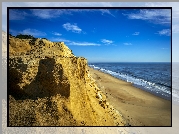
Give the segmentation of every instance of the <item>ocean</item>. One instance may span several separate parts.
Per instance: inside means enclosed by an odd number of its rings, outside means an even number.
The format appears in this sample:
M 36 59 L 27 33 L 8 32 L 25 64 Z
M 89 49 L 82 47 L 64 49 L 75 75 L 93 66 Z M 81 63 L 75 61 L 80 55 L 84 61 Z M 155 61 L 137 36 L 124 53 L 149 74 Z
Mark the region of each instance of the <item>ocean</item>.
M 143 62 L 123 62 L 119 63 L 89 63 L 88 65 L 93 68 L 95 69 L 111 75 L 117 78 L 131 83 L 136 87 L 151 93 L 162 98 L 169 100 L 171 100 L 171 91 L 175 97 L 176 97 L 175 100 L 178 101 L 179 99 L 178 92 L 175 91 L 175 90 L 172 92 L 172 86 L 171 80 L 172 82 L 171 67 L 171 63 L 167 62 L 147 62 L 149 63 Z M 177 81 L 179 78 L 177 74 L 174 78 L 177 79 L 173 81 Z M 177 90 L 177 87 L 173 87 L 176 88 Z M 175 84 L 176 86 L 178 85 L 176 84 Z

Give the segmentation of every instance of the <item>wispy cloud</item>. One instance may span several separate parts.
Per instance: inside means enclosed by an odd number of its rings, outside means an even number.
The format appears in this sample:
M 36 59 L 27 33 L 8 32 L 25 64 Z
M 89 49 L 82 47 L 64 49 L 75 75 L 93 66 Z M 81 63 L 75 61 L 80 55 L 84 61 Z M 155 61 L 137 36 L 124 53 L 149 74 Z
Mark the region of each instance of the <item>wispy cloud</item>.
M 112 16 L 115 17 L 110 11 L 111 10 L 105 9 L 100 9 L 99 12 L 100 10 L 102 15 L 107 14 Z
M 82 31 L 82 29 L 81 29 L 75 24 L 66 23 L 62 25 L 64 29 L 65 28 L 67 31 L 71 31 L 75 33 L 81 33 Z
M 30 35 L 32 35 L 36 37 L 37 36 L 46 36 L 46 33 L 45 32 L 41 32 L 41 31 L 34 29 L 29 29 L 31 28 L 27 29 L 26 29 L 18 33 Z
M 54 38 L 54 37 L 49 40 L 56 42 L 61 42 L 70 43 L 72 41 L 62 38 L 57 37 L 59 38 Z
M 171 13 L 170 11 L 172 10 L 168 9 L 141 9 L 139 12 L 127 14 L 123 14 L 123 15 L 128 17 L 128 19 L 138 19 L 150 21 L 150 22 L 160 24 L 170 24 L 171 22 Z
M 69 40 L 62 38 L 52 38 L 49 40 L 57 42 L 63 42 L 67 45 L 71 45 L 82 46 L 101 46 L 101 44 L 99 44 L 91 42 L 78 42 Z
M 31 11 L 33 15 L 39 17 L 37 18 L 46 19 L 56 18 L 60 17 L 65 14 L 68 15 L 66 14 L 71 15 L 73 15 L 73 13 L 77 12 L 81 13 L 79 12 L 83 13 L 81 12 L 100 12 L 101 14 L 102 15 L 107 14 L 112 16 L 115 17 L 110 11 L 111 10 L 103 9 L 33 9 L 29 10 Z M 24 12 L 24 13 L 28 14 L 25 12 Z M 17 16 L 18 18 L 18 15 Z
M 34 29 L 27 28 L 29 29 L 25 29 L 21 31 L 13 30 L 14 29 L 9 29 L 9 31 L 12 35 L 16 36 L 16 35 L 20 34 L 33 35 L 35 37 L 40 36 L 44 36 L 48 35 L 44 32 Z
M 166 36 L 170 36 L 171 34 L 171 30 L 169 29 L 164 29 L 162 30 L 157 32 L 157 34 L 161 35 L 162 37 L 162 35 Z
M 179 12 L 178 3 L 176 2 L 124 2 L 120 3 L 112 2 L 100 2 L 96 3 L 86 2 L 77 2 L 79 3 L 71 2 L 66 3 L 64 2 L 3 2 L 2 5 L 2 21 L 3 25 L 7 25 L 6 24 L 7 22 L 5 21 L 7 16 L 7 7 L 49 7 L 47 6 L 56 7 L 70 7 L 89 6 L 95 6 L 93 5 L 100 7 L 111 7 L 115 6 L 124 7 L 129 7 L 133 6 L 140 7 L 172 7 L 172 23 L 178 25 L 179 23 Z M 53 14 L 50 15 L 52 16 L 48 15 L 46 16 L 53 17 L 60 17 L 61 13 L 60 15 L 52 13 L 52 11 L 48 11 Z M 41 16 L 43 17 L 42 18 L 47 18 L 42 15 L 40 15 L 36 14 L 40 17 Z M 6 31 L 6 27 L 4 26 L 4 28 L 5 32 Z M 179 33 L 179 30 L 176 30 L 177 33 Z M 16 20 L 17 18 L 19 16 L 16 16 Z M 44 14 L 45 16 L 45 13 L 43 13 Z M 48 12 L 47 14 L 49 14 Z M 64 12 L 65 14 L 65 11 Z M 174 31 L 174 28 L 173 29 Z
M 102 39 L 101 42 L 107 45 L 109 45 L 113 43 L 113 41 L 112 40 Z
M 57 32 L 52 32 L 52 34 L 58 36 L 60 36 L 63 35 Z
M 33 14 L 34 15 L 42 19 L 46 19 L 57 18 L 61 16 L 62 14 L 66 14 L 69 12 L 65 12 L 65 9 L 59 9 L 61 10 L 56 9 L 58 10 L 50 9 L 31 9 L 31 10 Z
M 39 18 L 44 19 L 48 19 L 61 17 L 63 15 L 73 15 L 75 13 L 92 12 L 96 12 L 101 13 L 101 15 L 107 14 L 111 16 L 115 17 L 111 12 L 110 10 L 106 9 L 30 9 L 31 13 L 32 11 L 32 15 L 33 15 Z M 10 19 L 13 20 L 18 20 L 26 18 L 24 17 L 31 14 L 24 11 L 22 12 L 21 12 L 17 10 L 13 9 L 12 11 L 11 9 L 10 15 Z
M 133 44 L 131 43 L 123 43 L 123 44 L 128 46 Z
M 88 42 L 71 42 L 66 45 L 71 45 L 84 46 L 100 46 L 100 44 Z
M 100 15 L 105 15 L 105 14 L 115 17 L 111 12 L 110 10 L 106 9 L 67 9 L 64 11 L 69 12 L 67 13 L 71 15 L 76 12 L 82 13 L 85 12 L 97 12 L 102 14 Z
M 136 32 L 131 35 L 139 35 L 140 33 L 141 32 Z
M 146 5 L 144 6 L 153 7 L 172 7 L 172 32 L 175 33 L 179 33 L 179 12 L 178 3 L 174 2 L 148 2 L 144 4 Z
M 23 12 L 16 9 L 10 9 L 9 12 L 9 20 L 21 20 L 25 19 L 26 15 L 27 16 L 29 15 L 27 13 L 23 11 Z

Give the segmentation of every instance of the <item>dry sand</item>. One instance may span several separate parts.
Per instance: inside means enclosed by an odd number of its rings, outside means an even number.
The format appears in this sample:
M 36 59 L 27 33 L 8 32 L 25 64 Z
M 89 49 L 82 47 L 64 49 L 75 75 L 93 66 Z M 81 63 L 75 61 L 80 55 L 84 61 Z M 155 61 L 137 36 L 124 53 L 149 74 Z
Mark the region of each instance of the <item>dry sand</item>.
M 165 100 L 135 87 L 130 83 L 123 81 L 111 76 L 111 75 L 100 72 L 89 67 L 89 70 L 92 76 L 96 81 L 96 82 L 99 87 L 107 97 L 108 102 L 113 105 L 116 109 L 120 111 L 124 117 L 128 122 L 131 126 L 171 126 L 171 101 Z

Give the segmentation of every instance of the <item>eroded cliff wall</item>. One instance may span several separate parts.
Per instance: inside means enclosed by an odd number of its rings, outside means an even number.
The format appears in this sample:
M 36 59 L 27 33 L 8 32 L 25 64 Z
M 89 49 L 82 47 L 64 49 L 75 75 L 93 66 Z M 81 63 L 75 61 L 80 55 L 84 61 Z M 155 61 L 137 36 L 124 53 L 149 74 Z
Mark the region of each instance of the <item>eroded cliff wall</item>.
M 62 42 L 54 42 L 44 39 L 20 39 L 12 37 L 9 37 L 9 75 L 8 82 L 9 104 L 9 125 L 12 126 L 112 126 L 125 125 L 126 123 L 121 114 L 117 111 L 107 102 L 106 97 L 96 85 L 94 80 L 90 75 L 90 73 L 87 68 L 87 60 L 84 58 L 74 56 L 71 50 Z

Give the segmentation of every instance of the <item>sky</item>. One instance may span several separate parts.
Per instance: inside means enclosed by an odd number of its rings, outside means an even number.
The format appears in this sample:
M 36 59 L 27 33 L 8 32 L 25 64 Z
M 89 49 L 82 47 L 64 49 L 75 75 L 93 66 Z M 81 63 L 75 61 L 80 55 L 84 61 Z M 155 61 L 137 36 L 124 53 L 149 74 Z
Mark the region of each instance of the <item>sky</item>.
M 171 9 L 10 9 L 9 14 L 9 31 L 12 35 L 23 34 L 28 34 L 38 38 L 46 38 L 51 41 L 55 42 L 59 42 L 63 41 L 73 52 L 76 56 L 85 57 L 90 62 L 171 62 Z

